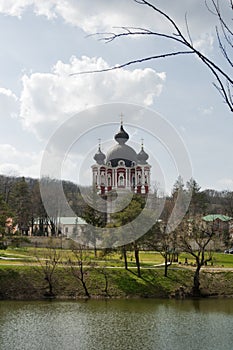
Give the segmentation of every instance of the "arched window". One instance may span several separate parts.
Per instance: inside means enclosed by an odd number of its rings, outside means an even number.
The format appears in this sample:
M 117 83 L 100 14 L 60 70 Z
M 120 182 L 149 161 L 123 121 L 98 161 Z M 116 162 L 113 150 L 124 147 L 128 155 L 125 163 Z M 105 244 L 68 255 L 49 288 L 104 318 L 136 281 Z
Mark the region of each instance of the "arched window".
M 102 173 L 101 178 L 101 185 L 104 186 L 105 184 L 105 177 Z
M 135 176 L 133 174 L 132 179 L 132 185 L 134 188 L 135 184 Z
M 118 163 L 118 165 L 123 166 L 125 166 L 125 162 L 122 160 L 121 159 Z
M 108 179 L 108 186 L 111 186 L 111 176 L 109 174 Z
M 120 175 L 118 179 L 118 186 L 123 187 L 124 185 L 124 176 L 122 175 Z
M 138 178 L 138 185 L 141 185 L 141 175 L 139 173 Z

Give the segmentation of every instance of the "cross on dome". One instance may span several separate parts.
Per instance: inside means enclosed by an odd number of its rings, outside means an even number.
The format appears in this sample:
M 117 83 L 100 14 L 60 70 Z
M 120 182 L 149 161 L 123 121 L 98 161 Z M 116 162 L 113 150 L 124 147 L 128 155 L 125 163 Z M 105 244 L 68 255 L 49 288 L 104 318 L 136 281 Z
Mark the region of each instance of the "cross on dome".
M 98 138 L 98 147 L 100 151 L 101 149 L 101 138 Z
M 124 116 L 122 112 L 120 114 L 120 123 L 123 127 L 123 118 Z

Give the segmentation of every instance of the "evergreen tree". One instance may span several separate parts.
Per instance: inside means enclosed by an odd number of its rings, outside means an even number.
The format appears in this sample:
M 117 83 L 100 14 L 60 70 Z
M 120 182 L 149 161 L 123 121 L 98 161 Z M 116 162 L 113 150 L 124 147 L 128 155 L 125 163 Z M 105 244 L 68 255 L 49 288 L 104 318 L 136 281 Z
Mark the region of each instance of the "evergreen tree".
M 205 213 L 207 205 L 207 197 L 204 191 L 201 191 L 201 188 L 196 181 L 192 178 L 187 182 L 187 189 L 189 194 L 191 194 L 191 201 L 190 203 L 188 212 L 190 216 L 195 216 L 198 214 L 205 215 Z

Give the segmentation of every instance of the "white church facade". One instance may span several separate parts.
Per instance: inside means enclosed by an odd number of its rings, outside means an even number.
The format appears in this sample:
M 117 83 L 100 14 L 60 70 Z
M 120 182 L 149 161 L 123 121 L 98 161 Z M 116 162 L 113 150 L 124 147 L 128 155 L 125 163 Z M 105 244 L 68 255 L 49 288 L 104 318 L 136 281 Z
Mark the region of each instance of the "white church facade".
M 116 189 L 126 189 L 139 194 L 148 194 L 150 187 L 150 171 L 151 167 L 148 161 L 149 155 L 145 152 L 143 142 L 141 146 L 141 149 L 138 154 L 133 148 L 126 144 L 129 138 L 128 134 L 123 127 L 123 122 L 121 122 L 120 129 L 114 136 L 116 143 L 105 155 L 102 151 L 100 143 L 97 153 L 94 156 L 95 163 L 92 167 L 93 185 L 97 192 L 102 195 L 105 195 Z

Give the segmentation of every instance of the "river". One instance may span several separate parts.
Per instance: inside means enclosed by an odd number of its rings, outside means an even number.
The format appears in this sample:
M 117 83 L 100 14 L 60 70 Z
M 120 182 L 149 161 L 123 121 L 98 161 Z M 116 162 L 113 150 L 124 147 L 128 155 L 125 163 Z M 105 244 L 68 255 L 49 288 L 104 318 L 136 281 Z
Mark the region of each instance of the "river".
M 129 299 L 127 300 L 112 300 L 106 301 L 102 300 L 78 301 L 0 301 L 0 350 L 109 350 L 189 350 L 233 350 L 233 299 L 173 300 Z

